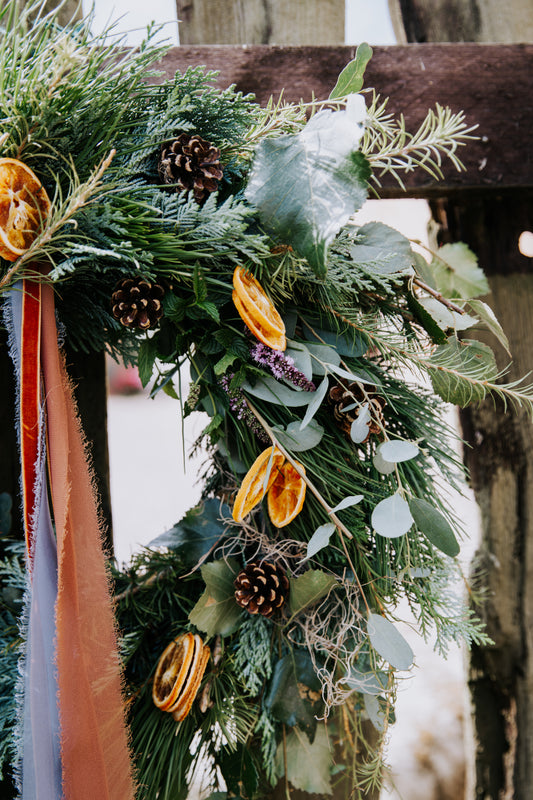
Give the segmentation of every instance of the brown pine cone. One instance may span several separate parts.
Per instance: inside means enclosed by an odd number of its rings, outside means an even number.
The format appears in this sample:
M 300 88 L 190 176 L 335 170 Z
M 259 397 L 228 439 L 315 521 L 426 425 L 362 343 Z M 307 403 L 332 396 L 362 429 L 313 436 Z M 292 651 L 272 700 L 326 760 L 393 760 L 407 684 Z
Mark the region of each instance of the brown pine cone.
M 152 282 L 140 276 L 124 279 L 117 284 L 111 298 L 113 316 L 123 325 L 130 328 L 148 329 L 155 326 L 163 314 L 162 301 L 164 294 L 164 289 L 160 284 Z
M 362 404 L 368 403 L 371 418 L 368 424 L 368 434 L 363 443 L 367 441 L 372 434 L 379 435 L 384 427 L 383 409 L 386 405 L 384 398 L 376 394 L 374 389 L 371 385 L 358 383 L 336 378 L 333 386 L 328 391 L 328 401 L 332 408 L 336 425 L 344 433 L 348 440 L 352 442 L 350 434 L 352 424 L 357 418 Z
M 176 191 L 193 191 L 194 198 L 200 204 L 205 201 L 210 193 L 216 191 L 223 174 L 223 170 L 220 164 L 220 150 L 196 134 L 181 133 L 178 137 L 162 144 L 158 170 L 162 181 L 175 187 Z
M 287 598 L 289 590 L 289 582 L 287 576 L 281 569 L 271 562 L 264 561 L 260 562 L 250 562 L 237 576 L 234 582 L 235 590 L 235 598 L 238 604 L 252 614 L 260 614 L 266 617 L 270 617 L 283 606 Z

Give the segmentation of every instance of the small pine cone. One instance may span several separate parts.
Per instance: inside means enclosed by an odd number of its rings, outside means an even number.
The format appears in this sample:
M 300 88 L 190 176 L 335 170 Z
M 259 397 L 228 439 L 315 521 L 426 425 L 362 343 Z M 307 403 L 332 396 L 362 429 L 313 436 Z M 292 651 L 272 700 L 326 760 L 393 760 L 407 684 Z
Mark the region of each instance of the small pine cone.
M 264 561 L 262 562 L 250 562 L 237 576 L 234 582 L 235 590 L 235 598 L 238 604 L 246 609 L 250 614 L 260 614 L 266 617 L 270 617 L 283 606 L 287 598 L 289 589 L 289 580 L 283 571 L 273 563 Z
M 216 191 L 223 174 L 223 170 L 220 164 L 220 150 L 196 134 L 181 133 L 176 139 L 163 143 L 158 167 L 159 175 L 164 183 L 174 186 L 177 191 L 193 191 L 194 198 L 200 204 L 205 201 L 210 193 Z
M 350 434 L 352 424 L 358 417 L 361 405 L 368 403 L 371 418 L 369 422 L 368 434 L 363 443 L 367 441 L 372 434 L 379 435 L 384 427 L 383 409 L 386 405 L 384 398 L 376 394 L 374 388 L 367 384 L 361 384 L 337 378 L 334 384 L 328 391 L 328 401 L 332 408 L 336 425 L 345 435 L 352 442 Z
M 162 300 L 164 295 L 164 289 L 160 284 L 154 283 L 139 276 L 120 281 L 115 288 L 111 300 L 113 316 L 126 327 L 133 328 L 147 329 L 155 326 L 163 314 Z

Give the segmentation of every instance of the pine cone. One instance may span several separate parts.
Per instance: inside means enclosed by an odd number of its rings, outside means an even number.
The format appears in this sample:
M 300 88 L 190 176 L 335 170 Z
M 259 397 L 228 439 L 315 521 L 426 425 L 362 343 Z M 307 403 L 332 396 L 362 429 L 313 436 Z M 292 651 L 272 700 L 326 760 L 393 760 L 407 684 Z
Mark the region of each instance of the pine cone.
M 193 196 L 198 203 L 203 203 L 210 193 L 216 191 L 223 174 L 223 170 L 220 164 L 220 150 L 196 134 L 181 133 L 176 139 L 163 143 L 158 168 L 161 179 L 165 184 L 173 185 L 177 191 L 193 191 Z
M 147 329 L 155 326 L 163 314 L 162 301 L 164 294 L 164 289 L 160 284 L 152 282 L 139 276 L 120 281 L 115 288 L 111 299 L 113 316 L 126 327 L 133 328 Z
M 260 562 L 250 562 L 237 576 L 234 582 L 235 590 L 235 598 L 238 604 L 245 608 L 250 614 L 260 614 L 266 617 L 270 617 L 283 606 L 288 595 L 289 582 L 285 573 L 274 564 L 266 561 Z
M 351 442 L 350 432 L 352 424 L 357 418 L 362 404 L 368 403 L 371 417 L 369 424 L 368 434 L 363 443 L 367 441 L 372 434 L 379 435 L 384 425 L 383 410 L 386 404 L 384 398 L 376 394 L 374 388 L 368 384 L 361 384 L 337 378 L 334 384 L 328 391 L 328 401 L 332 407 L 336 425 Z

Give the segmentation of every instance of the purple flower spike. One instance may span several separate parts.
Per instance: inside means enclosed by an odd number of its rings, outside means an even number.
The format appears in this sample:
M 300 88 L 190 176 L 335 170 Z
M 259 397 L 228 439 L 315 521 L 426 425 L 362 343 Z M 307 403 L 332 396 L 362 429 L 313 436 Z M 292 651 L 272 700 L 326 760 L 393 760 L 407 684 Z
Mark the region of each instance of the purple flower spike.
M 260 366 L 266 367 L 277 380 L 285 379 L 292 383 L 293 385 L 306 391 L 315 391 L 316 387 L 314 383 L 306 378 L 306 376 L 294 366 L 294 361 L 290 356 L 286 356 L 282 351 L 274 350 L 266 345 L 261 343 L 255 343 L 250 351 L 253 361 Z

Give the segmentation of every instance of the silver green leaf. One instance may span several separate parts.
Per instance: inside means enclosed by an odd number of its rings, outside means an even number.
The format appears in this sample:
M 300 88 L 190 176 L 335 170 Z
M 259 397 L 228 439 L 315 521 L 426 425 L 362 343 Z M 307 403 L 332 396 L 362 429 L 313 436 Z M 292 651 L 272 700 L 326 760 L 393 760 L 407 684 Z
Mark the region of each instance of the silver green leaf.
M 414 656 L 411 648 L 409 644 L 402 635 L 392 623 L 384 617 L 378 614 L 370 613 L 367 622 L 367 630 L 369 638 L 373 648 L 393 667 L 400 670 L 406 670 L 412 665 Z
M 448 556 L 453 557 L 458 555 L 460 551 L 460 547 L 450 524 L 440 512 L 432 505 L 426 501 L 420 498 L 412 498 L 409 502 L 409 507 L 417 527 L 429 540 L 432 544 Z
M 246 191 L 246 199 L 257 208 L 262 225 L 281 240 L 293 246 L 296 251 L 307 260 L 317 275 L 323 277 L 327 271 L 327 248 L 352 214 L 365 202 L 370 169 L 367 160 L 357 149 L 363 132 L 357 109 L 348 99 L 346 109 L 336 111 L 324 110 L 315 114 L 300 133 L 262 140 L 257 150 Z
M 319 444 L 323 437 L 324 433 L 324 428 L 317 422 L 313 418 L 302 431 L 301 428 L 301 421 L 290 422 L 285 429 L 273 428 L 273 432 L 281 445 L 287 449 L 294 452 L 302 452 L 311 449 Z
M 309 423 L 310 423 L 320 407 L 328 390 L 329 384 L 327 375 L 322 381 L 315 392 L 313 392 L 313 398 L 309 404 L 300 426 L 300 430 L 304 430 Z
M 307 547 L 306 558 L 310 558 L 328 545 L 331 537 L 336 529 L 336 525 L 333 523 L 325 523 L 316 529 L 308 542 Z
M 273 378 L 266 377 L 260 379 L 252 386 L 246 382 L 242 384 L 242 389 L 249 394 L 272 403 L 289 407 L 295 407 L 308 405 L 314 397 L 315 392 L 298 391 L 290 389 Z
M 393 463 L 398 463 L 406 461 L 416 457 L 419 453 L 419 447 L 413 442 L 398 439 L 396 440 L 390 440 L 382 443 L 378 446 L 377 451 L 385 461 Z
M 508 339 L 496 317 L 493 311 L 488 304 L 478 299 L 472 299 L 468 301 L 468 305 L 472 311 L 476 314 L 483 325 L 496 337 L 498 341 L 511 356 Z
M 408 503 L 397 493 L 386 498 L 376 505 L 372 514 L 372 525 L 374 529 L 378 534 L 387 538 L 397 538 L 407 533 L 411 527 L 414 521 L 410 511 Z
M 411 273 L 414 257 L 409 240 L 396 230 L 380 222 L 371 222 L 358 229 L 356 243 L 350 248 L 350 254 L 355 264 L 362 264 L 368 269 L 380 274 Z

